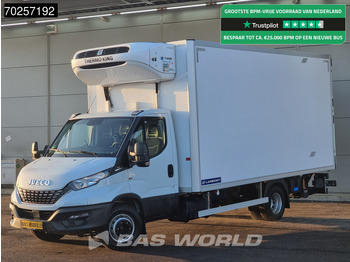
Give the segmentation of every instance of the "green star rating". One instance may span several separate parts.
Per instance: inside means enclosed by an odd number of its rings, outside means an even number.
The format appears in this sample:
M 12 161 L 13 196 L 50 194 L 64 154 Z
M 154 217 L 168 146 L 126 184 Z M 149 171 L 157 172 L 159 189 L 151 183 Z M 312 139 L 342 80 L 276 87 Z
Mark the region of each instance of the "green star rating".
M 284 20 L 283 19 L 282 24 L 283 29 L 323 29 L 324 27 L 324 20 L 316 20 L 318 21 L 312 20 Z M 248 29 L 252 28 L 250 27 L 252 23 L 247 20 L 246 21 L 244 24 L 243 22 L 244 28 L 250 28 Z M 255 29 L 255 24 L 254 27 Z
M 321 29 L 325 28 L 324 27 L 324 21 L 322 20 L 318 20 L 320 21 L 316 21 L 316 28 Z
M 299 28 L 304 29 L 308 28 L 307 27 L 307 21 L 302 20 L 300 21 L 299 22 Z
M 308 28 L 315 28 L 315 21 L 308 21 Z
M 247 22 L 249 21 L 247 19 L 245 23 L 243 23 L 245 27 L 243 28 L 250 28 L 251 23 Z
M 312 20 L 283 20 L 283 28 L 286 29 L 323 29 L 324 27 L 324 20 L 316 20 L 318 21 Z
M 299 28 L 299 21 L 291 21 L 291 28 Z
M 291 24 L 291 21 L 287 20 L 284 20 L 283 23 L 283 28 L 290 28 Z

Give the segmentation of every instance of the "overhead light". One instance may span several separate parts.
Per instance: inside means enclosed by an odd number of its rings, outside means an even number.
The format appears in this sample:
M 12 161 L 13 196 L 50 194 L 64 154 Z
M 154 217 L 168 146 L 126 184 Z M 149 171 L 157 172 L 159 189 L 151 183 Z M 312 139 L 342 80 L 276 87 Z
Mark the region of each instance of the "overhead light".
M 13 26 L 26 25 L 29 23 L 27 22 L 23 22 L 21 23 L 6 24 L 2 24 L 1 27 L 8 27 Z
M 109 22 L 109 18 L 105 17 L 100 17 L 101 20 L 105 22 Z
M 53 22 L 66 21 L 70 19 L 68 18 L 63 18 L 61 19 L 46 20 L 36 21 L 33 23 L 49 23 Z
M 169 7 L 165 8 L 168 10 L 179 9 L 188 8 L 199 7 L 208 5 L 206 4 L 196 4 L 195 5 L 191 5 L 179 6 Z
M 142 10 L 132 11 L 120 12 L 120 15 L 131 14 L 142 13 L 149 12 L 153 12 L 159 10 L 157 9 L 148 9 L 146 10 Z
M 234 1 L 225 1 L 217 2 L 216 4 L 220 5 L 221 4 L 229 4 L 234 3 L 247 2 L 256 1 L 254 0 L 236 0 Z
M 98 18 L 103 17 L 112 16 L 112 14 L 100 14 L 102 15 L 98 15 L 84 16 L 78 17 L 75 19 L 83 19 L 94 18 Z

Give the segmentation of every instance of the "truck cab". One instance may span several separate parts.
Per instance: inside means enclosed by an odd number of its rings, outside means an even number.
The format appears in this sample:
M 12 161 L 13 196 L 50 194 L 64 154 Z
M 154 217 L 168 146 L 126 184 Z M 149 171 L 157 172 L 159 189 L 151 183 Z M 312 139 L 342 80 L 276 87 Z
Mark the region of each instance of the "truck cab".
M 49 216 L 44 229 L 63 234 L 74 231 L 80 234 L 101 228 L 106 224 L 114 204 L 125 199 L 141 209 L 144 221 L 150 221 L 170 217 L 172 212 L 176 211 L 178 188 L 177 160 L 173 123 L 170 112 L 163 110 L 142 110 L 133 112 L 123 112 L 103 114 L 85 114 L 73 115 L 66 124 L 46 152 L 45 156 L 33 162 L 25 167 L 18 179 L 16 189 L 12 195 L 11 208 L 14 215 L 12 225 L 18 227 L 22 226 L 20 218 L 32 219 L 37 217 L 42 219 L 44 215 Z M 39 203 L 40 207 L 37 215 L 25 211 L 37 208 Z M 76 206 L 73 208 L 65 208 L 68 206 Z

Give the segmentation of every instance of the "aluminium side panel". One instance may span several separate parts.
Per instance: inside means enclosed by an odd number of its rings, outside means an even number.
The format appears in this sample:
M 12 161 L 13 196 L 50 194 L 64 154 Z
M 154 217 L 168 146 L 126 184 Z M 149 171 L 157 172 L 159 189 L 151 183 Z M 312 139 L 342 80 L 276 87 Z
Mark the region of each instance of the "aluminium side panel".
M 193 53 L 195 76 L 195 88 L 189 89 L 191 141 L 192 187 L 194 192 L 245 184 L 314 172 L 329 170 L 335 168 L 335 160 L 331 82 L 331 70 L 329 57 L 277 51 L 262 49 L 224 48 L 219 45 L 195 42 Z

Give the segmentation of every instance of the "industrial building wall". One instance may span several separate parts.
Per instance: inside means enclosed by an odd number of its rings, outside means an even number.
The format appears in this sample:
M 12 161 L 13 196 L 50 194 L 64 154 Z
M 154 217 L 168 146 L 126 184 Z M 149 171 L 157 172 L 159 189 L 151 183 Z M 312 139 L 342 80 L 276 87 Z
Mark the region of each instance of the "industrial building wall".
M 74 53 L 80 49 L 139 41 L 164 42 L 185 39 L 197 39 L 213 41 L 220 41 L 220 6 L 209 6 L 193 9 L 188 9 L 109 17 L 110 22 L 105 22 L 98 18 L 57 22 L 58 34 L 46 34 L 46 24 L 36 24 L 14 27 L 2 28 L 2 117 L 2 140 L 1 155 L 2 159 L 24 158 L 31 161 L 31 143 L 38 140 L 40 148 L 51 142 L 72 113 L 79 112 L 86 112 L 88 108 L 85 85 L 76 78 L 71 69 L 70 61 Z M 347 41 L 344 45 L 294 46 L 277 46 L 277 48 L 285 48 L 317 53 L 330 54 L 333 58 L 333 81 L 334 95 L 337 156 L 337 170 L 332 172 L 333 178 L 337 180 L 338 186 L 331 192 L 350 192 L 350 51 L 349 14 L 347 20 Z M 347 2 L 339 0 L 334 3 L 343 4 Z M 350 5 L 347 5 L 347 13 L 350 14 Z M 279 1 L 278 3 L 290 3 L 290 1 Z M 261 3 L 271 3 L 276 1 L 266 1 Z M 312 3 L 320 3 L 320 1 L 310 1 Z

